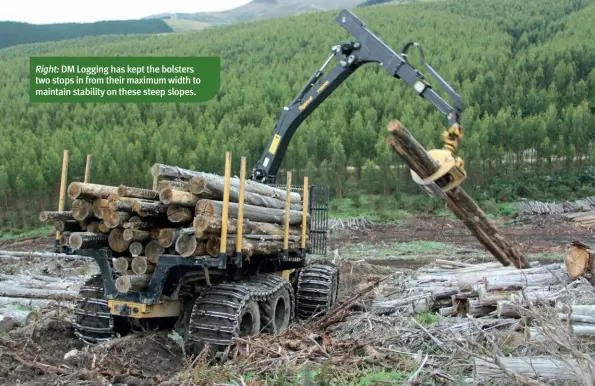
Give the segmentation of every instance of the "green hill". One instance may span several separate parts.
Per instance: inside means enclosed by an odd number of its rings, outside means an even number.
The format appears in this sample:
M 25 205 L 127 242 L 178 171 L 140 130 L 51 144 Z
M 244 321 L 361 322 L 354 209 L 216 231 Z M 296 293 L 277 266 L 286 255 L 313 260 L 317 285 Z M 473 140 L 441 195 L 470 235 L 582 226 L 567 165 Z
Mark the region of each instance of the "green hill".
M 211 24 L 229 24 L 281 17 L 285 16 L 302 14 L 307 12 L 320 11 L 342 8 L 350 8 L 361 4 L 364 0 L 254 0 L 246 4 L 226 11 L 218 12 L 178 13 L 165 13 L 146 17 L 149 18 L 179 18 L 191 20 L 196 20 Z
M 149 166 L 157 162 L 222 173 L 225 150 L 232 151 L 236 172 L 241 155 L 247 156 L 248 168 L 258 161 L 280 112 L 328 56 L 331 46 L 350 37 L 335 21 L 338 10 L 229 26 L 182 34 L 91 37 L 52 43 L 32 44 L 0 50 L 0 119 L 4 139 L 0 143 L 0 191 L 3 195 L 0 225 L 12 227 L 38 226 L 37 215 L 40 208 L 55 208 L 63 148 L 70 149 L 69 181 L 82 179 L 86 154 L 93 154 L 92 182 L 150 186 Z M 595 1 L 577 0 L 455 0 L 440 2 L 358 8 L 356 14 L 383 40 L 397 51 L 410 40 L 422 43 L 428 61 L 460 92 L 467 107 L 462 119 L 466 132 L 460 151 L 470 175 L 464 187 L 478 199 L 512 200 L 522 196 L 537 199 L 564 198 L 594 193 L 593 172 L 578 173 L 594 162 L 595 30 L 589 26 L 595 18 Z M 402 162 L 384 145 L 387 121 L 399 118 L 427 148 L 442 146 L 440 134 L 444 128 L 444 117 L 399 80 L 392 79 L 380 68 L 371 64 L 355 73 L 305 121 L 294 136 L 282 167 L 296 169 L 293 177 L 299 181 L 306 172 L 314 183 L 331 184 L 333 196 L 356 197 L 362 194 L 394 194 L 396 205 L 408 209 L 435 205 L 412 183 L 407 169 L 390 169 Z M 221 87 L 216 98 L 203 104 L 30 104 L 28 93 L 28 56 L 32 55 L 219 55 L 222 59 Z M 406 194 L 415 194 L 421 204 L 411 201 Z M 355 172 L 347 175 L 346 165 L 354 166 Z
M 57 41 L 76 38 L 112 34 L 143 34 L 164 33 L 173 32 L 174 30 L 167 22 L 157 19 L 145 19 L 141 20 L 105 21 L 91 23 L 67 23 L 45 24 L 33 24 L 20 22 L 0 21 L 0 48 L 16 45 L 40 42 Z

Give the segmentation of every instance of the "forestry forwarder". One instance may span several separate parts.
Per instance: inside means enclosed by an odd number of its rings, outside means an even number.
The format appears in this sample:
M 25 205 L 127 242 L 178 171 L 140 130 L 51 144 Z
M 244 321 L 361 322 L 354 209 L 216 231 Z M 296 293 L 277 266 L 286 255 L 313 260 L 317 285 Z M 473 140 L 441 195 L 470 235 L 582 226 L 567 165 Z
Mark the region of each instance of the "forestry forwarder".
M 201 258 L 189 259 L 174 255 L 161 255 L 147 290 L 119 293 L 115 288 L 111 255 L 107 252 L 94 250 L 75 250 L 70 253 L 94 257 L 102 274 L 93 278 L 81 289 L 81 300 L 77 303 L 73 325 L 76 335 L 87 344 L 108 340 L 137 328 L 172 327 L 179 326 L 183 328 L 187 354 L 196 354 L 208 343 L 218 351 L 228 347 L 233 337 L 265 332 L 279 332 L 287 328 L 296 315 L 305 318 L 326 313 L 335 302 L 338 293 L 339 275 L 337 267 L 329 264 L 310 264 L 306 262 L 307 254 L 326 254 L 326 236 L 328 201 L 328 186 L 308 185 L 306 178 L 303 186 L 292 187 L 302 193 L 304 213 L 311 214 L 308 222 L 304 214 L 302 225 L 302 249 L 298 252 L 253 256 L 247 261 L 242 258 L 240 246 L 236 256 L 228 257 L 223 241 L 219 258 Z M 437 173 L 422 181 L 412 170 L 412 177 L 431 195 L 438 196 L 460 184 L 466 177 L 462 160 L 454 156 L 464 132 L 459 123 L 462 106 L 460 97 L 425 61 L 421 47 L 416 43 L 407 43 L 400 56 L 374 34 L 350 10 L 343 10 L 335 20 L 356 39 L 333 47 L 331 55 L 281 114 L 266 148 L 249 179 L 276 187 L 276 175 L 291 138 L 303 120 L 345 80 L 364 64 L 373 62 L 383 66 L 390 76 L 403 80 L 447 117 L 450 128 L 443 133 L 444 149 L 436 149 L 429 152 L 440 166 Z M 418 47 L 425 68 L 436 78 L 453 100 L 453 108 L 433 90 L 422 74 L 407 62 L 407 49 L 412 46 Z M 231 155 L 227 153 L 225 187 L 229 198 Z M 323 71 L 333 58 L 338 58 L 338 65 L 323 78 Z M 243 194 L 245 166 L 242 161 L 240 198 Z M 227 240 L 227 226 L 222 226 L 221 239 Z M 305 245 L 306 228 L 310 245 Z M 292 188 L 289 180 L 286 188 L 289 194 Z M 289 232 L 285 226 L 285 243 Z M 223 218 L 228 214 L 224 208 Z M 223 201 L 226 209 L 228 200 Z

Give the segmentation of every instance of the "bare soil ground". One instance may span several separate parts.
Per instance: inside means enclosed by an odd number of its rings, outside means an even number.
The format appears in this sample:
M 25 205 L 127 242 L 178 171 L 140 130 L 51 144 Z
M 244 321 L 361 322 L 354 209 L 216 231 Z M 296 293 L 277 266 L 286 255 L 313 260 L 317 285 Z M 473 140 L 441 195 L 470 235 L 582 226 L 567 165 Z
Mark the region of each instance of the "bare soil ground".
M 90 348 L 79 343 L 70 329 L 71 310 L 67 309 L 47 309 L 35 324 L 0 334 L 0 385 L 138 385 L 181 384 L 214 385 L 221 373 L 214 374 L 196 362 L 194 367 L 190 366 L 180 347 L 165 331 L 129 336 Z M 473 262 L 494 261 L 458 220 L 435 216 L 416 216 L 393 225 L 376 225 L 367 229 L 334 231 L 329 242 L 329 258 L 341 258 L 347 261 L 342 270 L 341 298 L 345 299 L 359 292 L 375 280 L 400 268 L 414 268 L 428 263 L 437 258 Z M 561 255 L 572 239 L 589 243 L 595 241 L 592 231 L 560 220 L 545 218 L 522 222 L 499 224 L 503 234 L 533 260 L 561 261 Z M 63 277 L 74 275 L 87 275 L 98 271 L 91 262 L 25 259 L 18 262 L 0 263 L 0 273 L 7 274 L 39 273 L 50 276 Z M 351 359 L 363 351 L 374 357 L 381 356 L 360 343 L 334 341 L 332 348 L 341 354 L 331 361 L 334 366 L 344 364 L 348 372 L 354 370 L 355 361 Z M 36 251 L 51 250 L 53 243 L 52 236 L 0 243 L 1 250 Z M 375 372 L 415 371 L 416 365 L 405 358 L 392 357 L 373 368 Z M 330 342 L 325 330 L 320 328 L 305 342 L 295 335 L 292 344 L 319 347 L 325 339 Z M 248 365 L 228 368 L 228 376 L 252 373 Z M 261 363 L 267 362 L 267 349 L 254 343 L 252 356 L 261 354 Z M 271 383 L 244 380 L 246 385 L 263 385 Z M 294 378 L 289 384 L 307 384 Z M 363 376 L 370 373 L 356 366 Z M 293 338 L 285 336 L 285 345 Z M 381 383 L 356 383 L 364 385 Z M 252 363 L 260 361 L 252 357 Z

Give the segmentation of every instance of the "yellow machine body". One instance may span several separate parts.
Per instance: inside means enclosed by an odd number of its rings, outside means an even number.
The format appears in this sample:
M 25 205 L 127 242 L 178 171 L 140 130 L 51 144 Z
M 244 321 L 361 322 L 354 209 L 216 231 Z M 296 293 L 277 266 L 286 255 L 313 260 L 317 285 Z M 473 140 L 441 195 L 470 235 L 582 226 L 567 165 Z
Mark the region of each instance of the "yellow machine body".
M 108 305 L 111 314 L 115 315 L 141 319 L 142 318 L 176 317 L 180 315 L 182 310 L 181 303 L 179 300 L 166 301 L 152 305 L 127 301 L 109 300 Z

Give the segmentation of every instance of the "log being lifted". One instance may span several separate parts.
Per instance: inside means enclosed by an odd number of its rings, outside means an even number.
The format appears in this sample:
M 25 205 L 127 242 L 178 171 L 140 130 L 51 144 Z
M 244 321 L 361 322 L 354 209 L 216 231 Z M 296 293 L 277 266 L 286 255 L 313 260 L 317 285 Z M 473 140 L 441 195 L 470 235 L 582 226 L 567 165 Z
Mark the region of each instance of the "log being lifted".
M 224 177 L 213 174 L 203 172 L 199 172 L 168 165 L 156 163 L 152 167 L 152 174 L 155 179 L 161 176 L 172 178 L 176 178 L 184 180 L 190 180 L 197 176 L 205 176 L 212 179 L 217 178 L 223 181 Z M 288 193 L 282 189 L 272 187 L 264 184 L 249 180 L 245 180 L 245 191 L 279 199 L 285 202 Z M 290 196 L 293 203 L 301 203 L 301 195 L 296 192 L 292 192 Z M 236 177 L 232 177 L 230 180 L 230 185 L 239 189 L 240 183 L 240 179 Z
M 252 205 L 244 204 L 244 220 L 260 222 L 266 222 L 280 224 L 285 224 L 285 209 L 264 208 Z M 221 216 L 223 211 L 223 202 L 207 199 L 201 199 L 196 204 L 195 215 Z M 298 211 L 290 210 L 289 217 L 289 221 L 290 225 L 297 225 L 302 223 L 302 211 Z M 237 219 L 239 204 L 230 202 L 228 206 L 228 216 Z
M 512 264 L 518 268 L 528 268 L 529 264 L 523 255 L 502 236 L 494 224 L 474 201 L 461 187 L 457 186 L 446 193 L 445 200 L 449 208 L 464 224 L 488 251 L 505 266 Z M 438 164 L 399 121 L 391 121 L 386 128 L 393 135 L 387 139 L 387 143 L 422 180 L 433 174 L 438 168 Z

